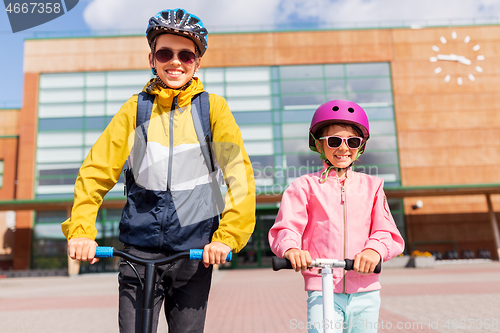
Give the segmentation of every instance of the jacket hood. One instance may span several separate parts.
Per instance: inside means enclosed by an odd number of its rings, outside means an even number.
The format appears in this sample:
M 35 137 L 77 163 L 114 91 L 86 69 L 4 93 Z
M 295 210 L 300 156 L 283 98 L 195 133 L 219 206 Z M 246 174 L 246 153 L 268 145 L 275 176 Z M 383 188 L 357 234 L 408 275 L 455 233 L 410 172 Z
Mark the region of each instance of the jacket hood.
M 191 100 L 193 96 L 200 93 L 204 91 L 203 85 L 201 81 L 198 77 L 193 77 L 192 83 L 187 87 L 183 90 L 176 90 L 168 88 L 164 88 L 157 84 L 153 87 L 149 93 L 153 95 L 157 95 L 159 103 L 163 106 L 167 106 L 171 105 L 171 102 L 174 97 L 177 96 L 177 102 L 179 106 L 184 106 L 190 104 Z M 147 93 L 147 87 L 157 80 L 157 78 L 153 78 L 145 85 L 142 91 Z

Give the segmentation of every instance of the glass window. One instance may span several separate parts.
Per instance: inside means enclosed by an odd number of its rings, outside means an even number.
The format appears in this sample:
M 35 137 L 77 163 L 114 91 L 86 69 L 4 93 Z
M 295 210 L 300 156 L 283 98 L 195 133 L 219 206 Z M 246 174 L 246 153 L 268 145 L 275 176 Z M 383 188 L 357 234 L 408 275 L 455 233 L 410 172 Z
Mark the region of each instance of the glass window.
M 68 168 L 67 166 L 61 165 L 51 165 L 45 164 L 47 165 L 40 165 L 38 169 L 39 169 L 38 174 L 43 177 L 48 176 L 75 176 L 75 179 L 78 173 L 80 165 L 77 165 L 73 168 Z M 49 167 L 52 169 L 44 169 L 47 168 Z
M 100 102 L 105 100 L 106 96 L 106 92 L 104 88 L 87 88 L 85 91 L 85 100 L 88 102 Z
M 40 104 L 38 110 L 38 114 L 39 118 L 56 118 L 77 117 L 83 117 L 83 104 Z
M 344 77 L 344 65 L 342 64 L 328 64 L 326 65 L 325 66 L 325 76 L 328 77 Z
M 389 63 L 356 63 L 352 64 L 346 64 L 346 73 L 348 77 L 357 76 L 389 76 L 390 72 Z
M 386 180 L 397 184 L 400 179 L 396 130 L 394 115 L 390 68 L 389 63 L 351 63 L 347 64 L 324 64 L 289 66 L 210 68 L 201 68 L 197 74 L 209 92 L 217 94 L 225 98 L 241 131 L 247 151 L 255 168 L 261 172 L 255 173 L 258 185 L 265 189 L 278 183 L 284 186 L 300 175 L 323 167 L 318 155 L 310 151 L 308 145 L 308 131 L 312 116 L 318 106 L 329 100 L 346 99 L 359 103 L 365 109 L 370 120 L 371 139 L 368 143 L 366 152 L 357 162 L 357 166 L 380 175 Z M 150 71 L 111 71 L 105 72 L 41 74 L 39 104 L 39 128 L 37 162 L 37 197 L 55 197 L 59 193 L 63 197 L 72 192 L 71 188 L 81 162 L 110 120 L 133 94 L 137 94 L 151 77 Z M 122 188 L 117 188 L 114 192 L 122 192 Z
M 295 170 L 302 168 L 310 171 L 305 172 L 310 173 L 322 168 L 323 164 L 323 160 L 320 159 L 319 154 L 313 153 L 312 152 L 307 154 L 290 154 L 286 155 L 286 162 L 288 168 L 295 168 Z M 297 177 L 303 174 L 304 173 L 298 173 L 293 174 L 291 171 L 290 176 Z
M 326 80 L 326 88 L 328 92 L 344 92 L 346 87 L 346 84 L 344 79 L 328 79 L 330 80 Z
M 123 100 L 119 102 L 110 102 L 106 103 L 106 115 L 114 116 L 120 109 L 123 104 L 126 100 Z M 127 98 L 131 97 L 130 94 Z
M 304 139 L 289 139 L 283 140 L 283 144 L 285 153 L 299 153 L 297 152 L 305 153 L 309 153 L 310 151 L 307 137 L 302 138 Z
M 292 138 L 301 137 L 305 139 L 308 138 L 308 134 L 310 123 L 288 123 L 282 125 L 282 134 L 283 138 Z
M 93 73 L 86 73 L 85 78 L 85 86 L 88 87 L 104 87 L 106 83 L 106 79 L 105 74 L 104 72 L 97 72 Z
M 370 121 L 380 119 L 394 119 L 394 111 L 392 107 L 386 107 L 372 108 L 361 105 L 364 109 Z
M 395 136 L 389 135 L 390 136 L 385 135 L 383 136 L 371 136 L 367 143 L 367 151 L 378 150 L 382 150 L 397 149 L 397 141 Z
M 85 120 L 85 129 L 92 130 L 98 129 L 102 132 L 104 129 L 106 125 L 106 121 L 105 117 L 87 117 L 83 120 Z
M 391 82 L 389 77 L 386 78 L 374 78 L 352 79 L 348 79 L 347 84 L 347 89 L 350 91 L 356 91 L 361 90 L 359 91 L 374 90 L 391 90 Z
M 85 106 L 85 115 L 88 116 L 104 116 L 106 113 L 106 107 L 104 103 L 86 103 Z
M 270 83 L 248 84 L 239 84 L 228 84 L 226 88 L 226 96 L 230 97 L 237 96 L 242 96 L 240 97 L 249 96 L 271 96 L 271 90 Z
M 361 104 L 366 104 L 366 103 L 378 105 L 383 105 L 387 106 L 392 105 L 392 93 L 367 93 L 350 92 L 348 95 L 348 99 L 356 103 Z
M 82 148 L 38 148 L 36 158 L 37 163 L 63 162 L 79 162 L 83 161 L 82 154 Z
M 297 78 L 319 78 L 323 77 L 323 73 L 324 73 L 322 65 L 302 65 L 298 66 L 280 66 L 280 79 Z
M 83 142 L 83 138 L 81 133 L 77 132 L 39 132 L 37 138 L 37 143 L 38 147 L 64 147 L 81 146 Z
M 84 101 L 84 94 L 83 89 L 59 89 L 49 90 L 41 89 L 39 95 L 39 103 L 80 103 Z
M 383 152 L 385 151 L 377 152 L 370 152 L 367 148 L 367 151 L 360 156 L 358 160 L 360 164 L 369 165 L 374 165 L 378 164 L 385 165 L 389 164 L 398 165 L 398 156 L 395 151 Z
M 244 141 L 251 140 L 273 140 L 272 126 L 240 126 L 240 130 Z
M 271 103 L 271 98 L 227 98 L 227 102 L 231 111 L 235 112 L 242 111 L 265 111 L 273 109 Z
M 248 155 L 272 155 L 273 153 L 273 143 L 271 142 L 259 142 L 252 141 L 248 142 L 245 142 L 245 148 L 247 152 Z
M 300 110 L 286 111 L 286 108 L 282 113 L 282 118 L 287 121 L 292 122 L 308 122 L 309 125 L 315 110 L 314 105 L 309 108 L 304 110 Z
M 62 130 L 60 129 L 69 130 L 82 130 L 82 126 L 83 122 L 82 118 L 46 118 L 44 119 L 39 119 L 38 126 L 39 131 Z
M 134 86 L 130 87 L 121 87 L 111 88 L 111 87 L 106 90 L 106 99 L 109 101 L 120 101 L 119 105 L 121 105 L 131 97 L 135 94 L 139 93 L 142 89 L 142 87 Z
M 323 92 L 324 88 L 324 80 L 319 80 L 313 79 L 315 80 L 301 81 L 295 80 L 285 81 L 281 81 L 281 91 L 287 93 L 300 93 Z
M 51 73 L 49 74 L 44 74 L 40 76 L 40 89 L 57 88 L 69 88 L 84 87 L 84 77 L 83 73 Z
M 378 121 L 374 121 L 370 122 L 370 135 L 373 136 L 380 134 L 395 134 L 396 130 L 395 128 L 395 124 L 393 120 L 380 120 Z
M 327 100 L 334 100 L 338 99 L 343 100 L 348 100 L 346 93 L 341 92 L 338 92 L 334 93 L 328 93 L 327 96 Z
M 102 133 L 102 131 L 89 131 L 85 132 L 85 145 L 87 146 L 91 146 L 95 143 Z
M 224 84 L 212 83 L 206 83 L 208 84 L 203 83 L 206 90 L 210 93 L 216 94 L 223 97 L 225 96 L 225 86 Z
M 247 82 L 266 81 L 270 81 L 270 72 L 269 67 L 245 67 L 243 68 L 226 68 L 225 77 L 227 82 Z
M 318 94 L 314 95 L 310 94 L 308 95 L 299 96 L 295 95 L 282 95 L 282 104 L 285 110 L 305 108 L 310 109 L 316 109 L 320 105 L 326 102 L 324 94 Z
M 272 113 L 268 111 L 261 111 L 263 112 L 259 112 L 258 117 L 256 117 L 255 112 L 235 112 L 233 115 L 238 125 L 239 124 L 267 124 L 272 123 Z
M 204 81 L 208 83 L 223 83 L 224 81 L 224 69 L 220 68 L 212 68 L 208 69 L 203 70 L 204 77 Z
M 116 71 L 112 71 L 107 73 L 107 86 L 131 86 L 140 87 L 138 91 L 142 90 L 143 86 L 151 79 L 151 71 L 122 71 L 124 72 Z M 137 94 L 137 88 L 136 91 Z

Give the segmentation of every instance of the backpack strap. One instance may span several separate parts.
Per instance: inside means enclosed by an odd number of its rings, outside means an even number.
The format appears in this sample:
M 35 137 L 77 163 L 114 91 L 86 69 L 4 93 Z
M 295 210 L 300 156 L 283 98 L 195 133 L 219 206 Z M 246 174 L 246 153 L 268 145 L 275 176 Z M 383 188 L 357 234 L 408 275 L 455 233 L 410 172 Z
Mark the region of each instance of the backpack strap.
M 137 128 L 142 126 L 142 130 L 143 136 L 147 141 L 147 131 L 152 110 L 155 96 L 144 92 L 140 92 L 138 96 L 137 106 L 136 127 Z
M 195 95 L 192 100 L 192 104 L 196 109 L 197 120 L 195 115 L 193 115 L 193 121 L 196 133 L 201 146 L 201 149 L 207 163 L 207 166 L 211 172 L 215 172 L 215 165 L 213 159 L 211 148 L 212 137 L 210 119 L 210 113 L 209 96 L 208 92 L 202 92 L 202 93 Z
M 125 195 L 127 195 L 129 188 L 133 182 L 133 170 L 138 170 L 146 152 L 147 144 L 147 133 L 155 96 L 144 92 L 138 93 L 136 120 L 136 126 L 133 149 L 134 157 L 130 166 L 127 160 L 124 166 L 125 184 Z
M 192 107 L 196 109 L 196 112 L 192 112 L 193 121 L 195 129 L 201 149 L 203 155 L 211 176 L 211 186 L 216 200 L 215 204 L 219 213 L 222 213 L 224 209 L 224 202 L 216 176 L 217 172 L 214 161 L 212 147 L 211 148 L 212 138 L 210 116 L 209 94 L 205 91 L 194 96 L 191 103 Z

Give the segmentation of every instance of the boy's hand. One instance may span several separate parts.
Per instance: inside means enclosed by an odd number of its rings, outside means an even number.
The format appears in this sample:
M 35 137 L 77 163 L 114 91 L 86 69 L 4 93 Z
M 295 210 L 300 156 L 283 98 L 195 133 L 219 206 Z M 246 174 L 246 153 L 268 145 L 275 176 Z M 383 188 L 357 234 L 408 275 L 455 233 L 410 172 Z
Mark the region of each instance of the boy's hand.
M 353 267 L 354 271 L 359 273 L 366 274 L 373 273 L 377 265 L 381 259 L 380 254 L 374 250 L 370 249 L 365 249 L 354 257 L 354 263 Z
M 215 241 L 206 245 L 203 250 L 203 263 L 207 269 L 209 265 L 220 264 L 225 264 L 227 256 L 231 250 L 229 246 L 220 242 Z
M 99 259 L 94 257 L 95 256 L 96 248 L 98 245 L 94 240 L 84 237 L 78 237 L 68 240 L 68 254 L 72 260 L 86 261 L 90 261 L 90 264 L 93 264 L 99 261 Z
M 312 259 L 309 252 L 305 250 L 301 250 L 293 248 L 288 250 L 284 253 L 284 258 L 288 259 L 291 263 L 292 264 L 292 268 L 297 272 L 301 270 L 303 271 L 307 270 L 309 265 L 311 265 L 312 261 Z

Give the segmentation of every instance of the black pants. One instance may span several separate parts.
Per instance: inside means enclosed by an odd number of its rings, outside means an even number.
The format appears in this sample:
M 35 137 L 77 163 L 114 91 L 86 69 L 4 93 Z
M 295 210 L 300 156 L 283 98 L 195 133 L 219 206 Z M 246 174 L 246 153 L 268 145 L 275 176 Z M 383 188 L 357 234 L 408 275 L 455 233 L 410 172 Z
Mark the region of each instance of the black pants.
M 163 302 L 169 333 L 201 333 L 204 329 L 207 302 L 211 283 L 212 267 L 206 268 L 201 261 L 183 259 L 176 262 L 165 275 L 156 292 L 154 302 L 153 333 L 156 333 L 157 329 L 160 310 Z M 122 260 L 120 264 L 119 283 L 119 325 L 121 333 L 138 333 L 141 329 L 141 318 L 143 294 L 140 283 L 136 275 L 128 264 Z M 173 253 L 160 253 L 125 245 L 124 251 L 138 257 L 146 259 L 158 259 L 167 257 Z M 145 270 L 142 266 L 133 264 L 143 279 Z M 166 265 L 158 267 L 158 279 L 167 267 Z

